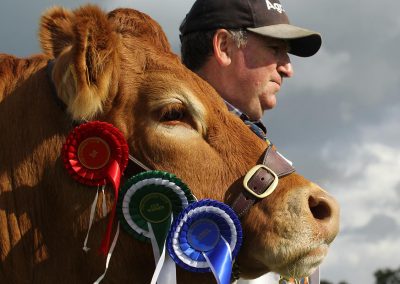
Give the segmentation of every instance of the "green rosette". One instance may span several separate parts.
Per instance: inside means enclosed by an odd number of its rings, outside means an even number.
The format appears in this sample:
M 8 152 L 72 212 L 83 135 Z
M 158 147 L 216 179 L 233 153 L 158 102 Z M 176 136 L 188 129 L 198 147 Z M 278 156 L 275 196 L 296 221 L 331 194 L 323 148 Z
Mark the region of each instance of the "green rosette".
M 159 171 L 148 171 L 136 175 L 131 178 L 125 183 L 121 189 L 117 206 L 117 213 L 121 224 L 124 229 L 138 240 L 150 242 L 153 233 L 157 241 L 160 251 L 162 251 L 162 247 L 171 224 L 172 220 L 176 218 L 183 209 L 196 200 L 186 185 L 178 178 L 174 175 L 170 173 Z

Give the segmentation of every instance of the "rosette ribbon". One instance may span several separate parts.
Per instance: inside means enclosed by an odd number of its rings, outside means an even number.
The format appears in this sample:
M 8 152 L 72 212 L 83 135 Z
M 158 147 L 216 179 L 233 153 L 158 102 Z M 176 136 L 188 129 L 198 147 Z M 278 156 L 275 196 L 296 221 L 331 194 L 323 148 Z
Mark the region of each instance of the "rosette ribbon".
M 212 272 L 218 284 L 229 284 L 230 282 L 233 261 L 237 255 L 242 242 L 242 231 L 239 219 L 232 209 L 226 204 L 214 200 L 206 199 L 191 204 L 184 210 L 174 222 L 169 233 L 167 241 L 167 248 L 171 257 L 178 265 L 187 270 L 194 272 Z
M 121 176 L 127 165 L 129 153 L 127 143 L 122 133 L 115 127 L 109 123 L 97 121 L 92 121 L 75 127 L 68 136 L 62 148 L 62 156 L 65 167 L 71 176 L 80 183 L 90 186 L 103 186 L 110 182 L 113 188 L 115 201 L 108 222 L 106 232 L 101 244 L 100 251 L 102 254 L 107 255 L 109 251 L 111 231 L 116 209 L 116 201 L 118 198 L 118 193 Z
M 118 202 L 117 210 L 121 225 L 126 231 L 139 240 L 147 242 L 151 242 L 156 266 L 156 269 L 151 283 L 176 283 L 176 278 L 175 265 L 166 252 L 165 246 L 166 238 L 170 229 L 172 221 L 177 217 L 179 213 L 191 203 L 196 200 L 186 185 L 175 176 L 169 173 L 158 171 L 148 171 L 136 175 L 128 180 L 122 187 L 120 196 Z

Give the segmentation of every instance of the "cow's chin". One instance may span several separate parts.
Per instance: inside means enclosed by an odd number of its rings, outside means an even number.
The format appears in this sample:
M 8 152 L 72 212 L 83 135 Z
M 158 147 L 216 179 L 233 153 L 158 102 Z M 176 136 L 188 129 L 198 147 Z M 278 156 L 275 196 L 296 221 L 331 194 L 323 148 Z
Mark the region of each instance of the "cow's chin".
M 290 277 L 298 279 L 310 276 L 318 267 L 322 262 L 327 254 L 329 245 L 325 244 L 318 245 L 311 247 L 299 249 L 298 245 L 293 251 L 298 251 L 288 259 L 287 252 L 292 250 L 286 246 L 282 246 L 281 249 L 275 250 L 271 255 L 271 251 L 264 253 L 260 252 L 253 261 L 246 261 L 247 265 L 240 266 L 241 277 L 249 279 L 253 279 L 259 277 L 268 272 L 272 271 L 278 273 L 282 276 L 289 278 Z
M 272 267 L 271 265 L 271 270 L 277 272 L 281 275 L 286 277 L 301 278 L 306 277 L 312 274 L 318 267 L 320 265 L 327 254 L 328 250 L 328 245 L 322 244 L 323 245 L 316 246 L 307 250 L 300 254 L 291 261 L 282 265 L 278 267 Z

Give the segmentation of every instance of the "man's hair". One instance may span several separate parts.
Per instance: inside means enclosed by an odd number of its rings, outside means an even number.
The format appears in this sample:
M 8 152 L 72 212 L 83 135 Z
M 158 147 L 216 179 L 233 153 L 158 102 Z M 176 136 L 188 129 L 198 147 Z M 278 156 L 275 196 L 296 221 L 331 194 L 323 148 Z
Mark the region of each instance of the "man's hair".
M 211 31 L 202 31 L 194 32 L 181 36 L 181 55 L 183 64 L 191 70 L 196 71 L 200 69 L 204 65 L 210 55 L 211 56 L 213 53 L 213 38 L 216 30 Z M 247 31 L 239 29 L 241 30 L 228 30 L 232 38 L 236 44 L 238 48 L 245 46 L 247 42 Z

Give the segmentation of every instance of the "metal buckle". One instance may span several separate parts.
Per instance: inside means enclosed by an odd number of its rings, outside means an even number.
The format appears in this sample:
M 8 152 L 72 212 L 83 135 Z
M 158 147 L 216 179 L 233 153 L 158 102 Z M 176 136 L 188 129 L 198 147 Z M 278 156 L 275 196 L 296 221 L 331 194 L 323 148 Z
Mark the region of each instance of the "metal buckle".
M 248 172 L 245 176 L 243 181 L 243 185 L 246 190 L 254 196 L 260 199 L 262 199 L 266 197 L 272 193 L 274 191 L 278 184 L 278 176 L 269 168 L 264 165 L 259 164 L 255 166 L 248 171 Z M 249 180 L 251 179 L 256 172 L 260 167 L 264 169 L 274 176 L 274 180 L 270 186 L 262 193 L 258 194 L 251 189 L 248 185 Z

